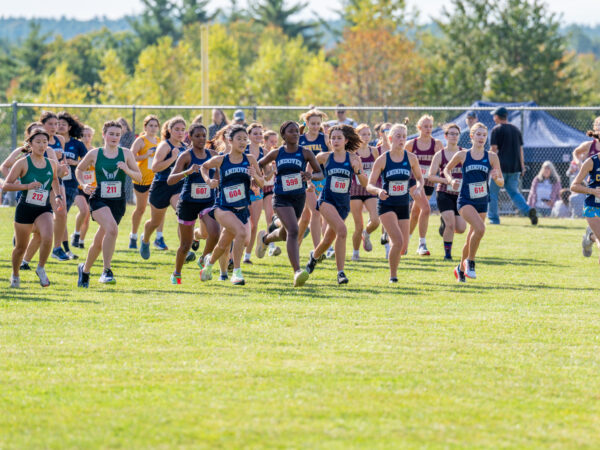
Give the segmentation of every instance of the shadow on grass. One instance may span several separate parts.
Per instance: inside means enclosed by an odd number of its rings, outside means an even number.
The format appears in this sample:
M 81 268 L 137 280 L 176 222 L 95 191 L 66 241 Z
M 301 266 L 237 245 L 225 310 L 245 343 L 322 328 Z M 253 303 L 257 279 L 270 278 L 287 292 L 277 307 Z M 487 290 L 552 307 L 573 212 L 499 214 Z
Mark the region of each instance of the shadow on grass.
M 100 301 L 90 300 L 78 300 L 62 299 L 50 298 L 42 296 L 22 295 L 18 291 L 7 293 L 5 292 L 0 294 L 0 300 L 11 301 L 36 302 L 66 303 L 73 303 L 96 304 L 100 304 Z

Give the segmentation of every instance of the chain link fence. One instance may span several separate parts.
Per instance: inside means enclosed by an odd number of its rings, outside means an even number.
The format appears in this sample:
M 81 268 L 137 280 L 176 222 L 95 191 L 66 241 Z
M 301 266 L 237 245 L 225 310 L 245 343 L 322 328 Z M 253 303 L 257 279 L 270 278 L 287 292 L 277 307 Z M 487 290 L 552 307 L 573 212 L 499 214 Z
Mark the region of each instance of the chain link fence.
M 203 117 L 203 123 L 209 126 L 212 121 L 212 108 L 221 108 L 231 120 L 236 109 L 244 110 L 246 123 L 259 122 L 267 129 L 278 130 L 283 120 L 298 119 L 309 107 L 301 106 L 231 106 L 93 105 L 43 104 L 14 103 L 0 105 L 0 158 L 4 158 L 23 141 L 23 133 L 27 124 L 38 119 L 43 110 L 61 111 L 66 110 L 96 130 L 94 145 L 101 145 L 101 126 L 107 120 L 125 117 L 136 135 L 141 131 L 144 117 L 149 114 L 155 114 L 163 122 L 173 116 L 180 115 L 190 122 L 200 113 Z M 600 107 L 565 107 L 507 106 L 509 121 L 519 128 L 523 135 L 527 173 L 522 179 L 522 188 L 526 197 L 533 179 L 537 175 L 545 161 L 550 161 L 554 164 L 561 179 L 561 186 L 566 188 L 570 185 L 569 169 L 572 151 L 578 144 L 587 140 L 586 131 L 592 129 L 593 120 L 600 115 Z M 367 123 L 372 127 L 378 122 L 407 123 L 409 135 L 417 133 L 416 124 L 420 116 L 427 114 L 433 115 L 436 127 L 455 120 L 463 129 L 465 125 L 464 118 L 466 111 L 473 110 L 478 114 L 480 120 L 491 128 L 493 124 L 491 113 L 494 107 L 441 107 L 437 106 L 393 107 L 386 106 L 374 107 L 357 107 L 345 106 L 346 116 L 352 118 L 358 123 Z M 503 190 L 500 199 L 500 209 L 502 214 L 518 213 Z M 336 107 L 318 107 L 332 119 L 336 119 Z M 443 134 L 438 130 L 434 130 L 434 136 L 443 140 Z

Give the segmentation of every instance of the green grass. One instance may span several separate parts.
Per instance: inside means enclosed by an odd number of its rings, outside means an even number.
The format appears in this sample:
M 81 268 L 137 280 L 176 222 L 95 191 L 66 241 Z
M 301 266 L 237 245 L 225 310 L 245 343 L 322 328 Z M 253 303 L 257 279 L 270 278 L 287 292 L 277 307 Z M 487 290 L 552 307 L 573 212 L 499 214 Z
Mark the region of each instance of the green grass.
M 401 261 L 398 286 L 390 286 L 383 250 L 379 245 L 359 263 L 346 263 L 350 285 L 337 287 L 333 261 L 321 264 L 304 289 L 291 289 L 291 272 L 285 255 L 256 261 L 244 270 L 248 286 L 241 288 L 214 280 L 206 285 L 199 281 L 195 264 L 184 267 L 182 286 L 169 284 L 176 244 L 175 221 L 170 212 L 165 238 L 172 250 L 165 253 L 154 252 L 148 262 L 126 249 L 130 211 L 123 222 L 113 266 L 119 284 L 107 288 L 98 285 L 99 265 L 93 268 L 90 290 L 76 289 L 76 262 L 48 263 L 51 288 L 41 289 L 33 272 L 22 272 L 22 290 L 8 290 L 13 209 L 0 209 L 0 361 L 0 448 L 280 447 L 369 448 L 429 447 L 598 447 L 600 443 L 600 331 L 597 250 L 591 260 L 581 257 L 580 242 L 584 221 L 542 219 L 535 229 L 523 218 L 506 219 L 501 226 L 489 227 L 481 245 L 477 269 L 479 279 L 460 286 L 453 280 L 452 264 L 443 262 L 435 216 L 429 234 L 430 258 L 416 257 L 414 240 L 407 257 Z M 455 255 L 460 251 L 465 236 L 457 236 Z M 301 250 L 304 264 L 309 250 L 307 241 Z

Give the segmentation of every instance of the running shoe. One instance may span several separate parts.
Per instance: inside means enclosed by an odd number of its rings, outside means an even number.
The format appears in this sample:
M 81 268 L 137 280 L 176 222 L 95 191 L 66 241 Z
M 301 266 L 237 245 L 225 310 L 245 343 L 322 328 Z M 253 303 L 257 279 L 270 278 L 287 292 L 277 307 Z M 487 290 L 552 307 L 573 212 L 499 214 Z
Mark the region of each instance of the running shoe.
M 245 264 L 248 264 L 253 265 L 253 262 L 248 258 L 244 258 L 242 262 Z
M 360 256 L 356 254 L 353 253 L 352 258 L 351 256 L 351 261 L 355 261 L 356 262 L 360 260 Z
M 465 260 L 463 265 L 464 269 L 464 272 L 467 278 L 476 279 L 475 266 L 475 261 L 467 260 Z
M 182 280 L 181 275 L 171 274 L 170 280 L 172 285 L 180 285 L 182 284 Z
M 145 243 L 143 240 L 143 235 L 140 243 L 140 247 L 139 251 L 142 258 L 146 260 L 150 258 L 150 243 Z
M 438 230 L 441 237 L 443 237 L 443 235 L 445 231 L 445 223 L 443 217 L 440 216 L 440 223 L 439 230 Z
M 220 274 L 219 279 L 219 281 L 227 281 L 228 279 L 228 275 L 226 274 Z
M 235 285 L 245 285 L 245 281 L 242 274 L 241 269 L 236 269 L 238 270 L 234 270 L 231 279 L 232 284 Z
M 303 286 L 308 279 L 309 277 L 309 273 L 304 269 L 299 269 L 299 270 L 295 272 L 294 279 L 294 287 L 299 287 Z
M 38 266 L 35 271 L 37 276 L 38 276 L 40 283 L 41 287 L 47 287 L 51 284 L 48 278 L 44 268 L 39 266 Z
M 343 271 L 339 271 L 341 272 L 338 272 L 337 279 L 338 284 L 347 284 L 349 281 L 344 272 Z
M 154 246 L 157 250 L 164 251 L 168 250 L 168 247 L 164 241 L 164 238 L 161 236 L 160 238 L 156 238 L 154 242 Z
M 192 251 L 188 251 L 187 255 L 186 256 L 185 263 L 188 263 L 194 261 L 196 258 L 196 254 Z
M 443 259 L 446 261 L 453 261 L 452 257 L 451 256 L 445 255 Z
M 454 274 L 456 278 L 457 282 L 465 283 L 466 281 L 465 275 L 464 271 L 461 270 L 460 263 L 455 267 L 454 272 Z
M 396 277 L 390 277 L 389 282 L 392 283 L 396 283 L 398 282 L 398 278 Z
M 78 266 L 78 287 L 87 288 L 89 287 L 89 278 L 90 274 L 88 272 L 87 274 L 83 272 L 84 265 L 85 264 L 81 263 Z
M 307 227 L 303 235 L 303 239 L 305 239 L 310 233 L 310 227 Z
M 274 247 L 269 247 L 269 253 L 268 251 L 269 256 L 279 256 L 281 253 L 281 248 L 277 246 L 272 246 Z
M 306 270 L 309 273 L 307 274 L 312 274 L 316 266 L 319 261 L 318 260 L 314 258 L 313 254 L 314 254 L 312 250 L 309 254 L 309 262 L 307 263 Z
M 265 244 L 264 239 L 267 234 L 265 230 L 260 230 L 257 237 L 257 242 L 255 250 L 255 255 L 260 259 L 264 257 L 267 248 L 267 244 Z
M 105 269 L 99 279 L 100 284 L 101 283 L 108 284 L 116 284 L 116 280 L 111 269 L 109 268 Z
M 129 244 L 128 248 L 131 249 L 137 249 L 137 238 L 134 238 L 130 237 Z
M 79 246 L 79 239 L 80 235 L 78 234 L 73 233 L 72 236 L 71 245 L 76 248 L 80 247 Z
M 78 248 L 83 249 L 84 249 L 84 241 L 80 239 L 78 244 Z
M 10 287 L 13 288 L 20 288 L 20 277 L 17 277 L 13 275 L 11 275 L 10 282 Z
M 537 212 L 535 208 L 531 208 L 529 211 L 528 215 L 530 219 L 532 225 L 537 225 L 538 223 L 538 219 Z
M 200 242 L 197 240 L 193 240 L 192 245 L 191 247 L 193 251 L 197 251 L 199 248 Z
M 31 270 L 30 264 L 24 261 L 23 261 L 20 266 L 20 270 Z
M 370 236 L 365 229 L 362 233 L 363 246 L 364 250 L 368 252 L 371 252 L 372 250 L 372 244 L 370 240 Z
M 206 265 L 200 272 L 200 277 L 201 281 L 208 281 L 212 279 L 212 266 L 208 265 Z
M 197 260 L 197 264 L 198 266 L 201 270 L 209 263 L 211 254 L 209 254 L 205 256 L 200 256 Z
M 69 260 L 74 260 L 79 258 L 78 255 L 71 253 L 73 252 L 69 250 L 66 254 L 68 256 Z
M 587 228 L 582 240 L 582 244 L 583 256 L 586 257 L 591 257 L 593 248 L 593 240 L 590 238 L 593 233 L 590 227 L 587 227 Z
M 60 261 L 67 261 L 70 259 L 69 258 L 62 248 L 63 247 L 58 247 L 54 249 L 53 250 L 51 256 L 56 259 Z
M 385 231 L 383 231 L 381 235 L 380 241 L 381 245 L 385 245 L 388 244 L 389 241 L 387 232 Z
M 335 256 L 335 251 L 333 247 L 331 247 L 327 250 L 326 254 L 326 258 L 329 259 L 334 258 Z
M 228 266 L 227 265 L 227 270 L 228 272 L 232 272 L 234 268 L 234 264 L 232 259 L 229 259 Z
M 430 254 L 429 250 L 427 249 L 426 244 L 422 243 L 424 244 L 419 244 L 419 246 L 417 250 L 417 254 L 421 256 L 429 256 Z

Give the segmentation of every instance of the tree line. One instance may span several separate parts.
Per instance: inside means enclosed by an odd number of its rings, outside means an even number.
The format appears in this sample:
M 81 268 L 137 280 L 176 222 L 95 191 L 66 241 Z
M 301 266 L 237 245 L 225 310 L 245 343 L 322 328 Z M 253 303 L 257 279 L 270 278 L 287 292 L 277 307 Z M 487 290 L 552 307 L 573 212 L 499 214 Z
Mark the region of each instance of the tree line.
M 244 9 L 235 0 L 226 8 L 211 10 L 209 0 L 143 0 L 144 10 L 140 16 L 130 19 L 130 30 L 115 32 L 105 29 L 81 34 L 69 39 L 56 36 L 51 41 L 34 21 L 26 38 L 19 44 L 4 44 L 0 53 L 0 102 L 21 101 L 75 103 L 136 104 L 201 104 L 200 25 L 209 24 L 210 104 L 332 105 L 340 101 L 352 105 L 465 105 L 477 100 L 504 101 L 533 101 L 547 105 L 599 104 L 600 62 L 592 55 L 580 55 L 568 49 L 568 39 L 561 31 L 561 20 L 540 0 L 451 0 L 436 23 L 437 32 L 416 24 L 415 17 L 403 0 L 344 0 L 338 13 L 341 26 L 334 29 L 315 12 L 313 20 L 294 20 L 299 12 L 307 8 L 306 3 L 280 0 L 254 0 Z M 324 47 L 325 39 L 334 43 Z

